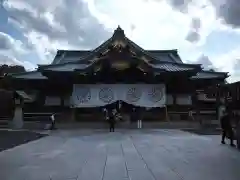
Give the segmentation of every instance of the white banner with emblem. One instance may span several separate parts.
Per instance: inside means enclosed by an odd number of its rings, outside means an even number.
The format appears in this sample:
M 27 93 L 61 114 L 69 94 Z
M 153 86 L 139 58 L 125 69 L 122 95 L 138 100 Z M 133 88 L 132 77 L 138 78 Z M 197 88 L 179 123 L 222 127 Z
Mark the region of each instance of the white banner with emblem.
M 145 107 L 161 107 L 165 106 L 166 102 L 166 98 L 165 85 L 163 84 L 76 84 L 73 86 L 73 90 L 71 98 L 71 105 L 74 107 L 98 107 L 113 103 L 119 100 L 123 101 L 129 104 L 132 104 L 136 106 Z

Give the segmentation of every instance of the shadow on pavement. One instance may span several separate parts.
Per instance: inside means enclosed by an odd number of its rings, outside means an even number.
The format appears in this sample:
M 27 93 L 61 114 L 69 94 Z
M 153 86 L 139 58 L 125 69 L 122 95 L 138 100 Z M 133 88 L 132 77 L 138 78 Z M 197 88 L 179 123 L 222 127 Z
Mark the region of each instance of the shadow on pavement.
M 221 130 L 220 129 L 202 128 L 204 129 L 198 128 L 200 129 L 181 129 L 184 131 L 192 133 L 199 135 L 219 135 L 221 134 Z
M 4 130 L 0 130 L 0 152 L 4 150 L 9 149 L 22 144 L 27 143 L 31 141 L 36 140 L 43 137 L 48 136 L 43 134 L 27 131 L 18 131 Z

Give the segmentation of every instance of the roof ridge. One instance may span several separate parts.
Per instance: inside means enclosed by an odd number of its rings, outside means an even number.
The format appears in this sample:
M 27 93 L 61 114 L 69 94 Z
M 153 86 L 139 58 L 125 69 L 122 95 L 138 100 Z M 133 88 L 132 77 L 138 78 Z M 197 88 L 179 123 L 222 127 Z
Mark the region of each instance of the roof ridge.
M 163 61 L 159 61 L 159 63 L 153 65 L 162 64 L 174 64 L 182 66 L 197 66 L 201 67 L 201 64 L 195 64 L 181 63 L 175 62 Z
M 7 73 L 7 76 L 18 75 L 23 75 L 33 73 L 40 72 L 37 70 L 32 70 L 34 71 L 29 71 L 17 73 Z
M 77 50 L 67 50 L 61 49 L 56 51 L 61 52 L 79 52 L 77 51 L 84 52 L 91 52 L 92 50 L 91 49 L 87 50 L 83 49 Z
M 204 70 L 201 72 L 205 72 L 215 74 L 213 73 L 218 74 L 228 74 L 230 72 L 221 72 L 208 70 Z
M 157 61 L 159 59 L 156 58 L 144 49 L 140 46 L 135 43 L 127 37 L 125 35 L 126 40 L 132 45 L 136 48 L 139 48 L 142 53 L 153 59 Z
M 168 52 L 176 52 L 179 50 L 175 49 L 158 49 L 160 50 L 156 49 L 147 49 L 144 51 L 153 52 L 163 52 L 161 53 Z

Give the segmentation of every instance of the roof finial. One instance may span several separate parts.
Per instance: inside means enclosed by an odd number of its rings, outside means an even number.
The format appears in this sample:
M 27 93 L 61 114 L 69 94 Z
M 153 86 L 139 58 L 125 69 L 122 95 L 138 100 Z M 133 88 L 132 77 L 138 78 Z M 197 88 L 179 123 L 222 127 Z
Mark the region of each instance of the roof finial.
M 119 24 L 116 30 L 115 28 L 114 35 L 112 36 L 119 36 L 117 37 L 121 36 L 125 36 L 124 31 L 120 26 Z

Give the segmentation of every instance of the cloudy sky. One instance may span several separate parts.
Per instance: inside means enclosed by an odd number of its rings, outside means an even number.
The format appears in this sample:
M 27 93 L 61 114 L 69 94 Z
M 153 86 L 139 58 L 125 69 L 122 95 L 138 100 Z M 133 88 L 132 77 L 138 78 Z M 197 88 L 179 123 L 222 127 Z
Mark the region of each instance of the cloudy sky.
M 0 63 L 15 64 L 23 65 L 26 69 L 31 70 L 35 68 L 37 64 L 48 64 L 52 61 L 57 49 L 90 49 L 94 48 L 111 36 L 114 29 L 119 25 L 123 28 L 127 36 L 145 49 L 178 49 L 183 61 L 189 63 L 202 63 L 206 69 L 213 68 L 220 71 L 230 72 L 231 76 L 228 80 L 232 82 L 240 79 L 240 5 L 239 0 L 129 0 L 0 0 Z

